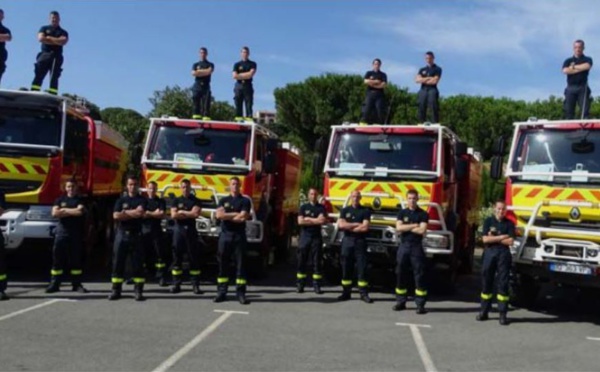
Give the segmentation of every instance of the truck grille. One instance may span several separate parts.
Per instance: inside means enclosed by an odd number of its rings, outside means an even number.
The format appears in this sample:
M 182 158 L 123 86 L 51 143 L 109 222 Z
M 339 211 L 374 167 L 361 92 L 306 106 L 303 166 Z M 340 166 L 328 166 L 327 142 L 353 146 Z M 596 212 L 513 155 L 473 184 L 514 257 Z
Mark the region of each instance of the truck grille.
M 575 247 L 571 246 L 557 245 L 556 248 L 556 255 L 560 256 L 578 258 L 583 258 L 584 251 L 583 247 Z
M 600 221 L 584 220 L 578 223 L 572 223 L 567 220 L 557 219 L 553 219 L 550 223 L 550 227 L 557 228 L 586 231 L 587 230 L 596 230 L 600 229 Z
M 7 180 L 0 180 L 0 190 L 6 194 L 11 194 L 15 193 L 28 192 L 36 190 L 42 186 L 42 182 L 38 181 L 29 181 Z

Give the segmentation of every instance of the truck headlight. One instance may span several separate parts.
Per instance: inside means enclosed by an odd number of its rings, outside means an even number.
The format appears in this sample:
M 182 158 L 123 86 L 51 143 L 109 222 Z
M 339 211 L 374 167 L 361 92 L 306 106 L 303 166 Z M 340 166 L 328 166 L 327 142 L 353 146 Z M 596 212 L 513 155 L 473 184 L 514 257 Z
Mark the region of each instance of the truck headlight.
M 431 236 L 427 236 L 423 239 L 423 243 L 424 247 L 436 249 L 444 249 L 448 248 L 449 244 L 449 240 L 447 236 L 443 235 L 429 235 Z
M 51 221 L 56 219 L 52 215 L 52 207 L 48 206 L 31 206 L 26 214 L 26 219 L 34 221 Z
M 587 256 L 594 258 L 598 256 L 599 250 L 597 249 L 587 249 Z

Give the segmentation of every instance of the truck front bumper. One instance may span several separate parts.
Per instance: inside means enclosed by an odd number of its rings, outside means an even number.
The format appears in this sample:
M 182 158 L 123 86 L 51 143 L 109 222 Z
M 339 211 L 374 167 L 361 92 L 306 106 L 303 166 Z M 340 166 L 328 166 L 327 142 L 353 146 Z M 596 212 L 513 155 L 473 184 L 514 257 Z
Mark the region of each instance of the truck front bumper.
M 22 210 L 7 210 L 0 218 L 0 228 L 5 240 L 5 247 L 8 249 L 16 249 L 20 247 L 25 239 L 33 238 L 34 239 L 53 239 L 57 224 L 57 220 L 32 220 L 27 218 L 29 212 Z

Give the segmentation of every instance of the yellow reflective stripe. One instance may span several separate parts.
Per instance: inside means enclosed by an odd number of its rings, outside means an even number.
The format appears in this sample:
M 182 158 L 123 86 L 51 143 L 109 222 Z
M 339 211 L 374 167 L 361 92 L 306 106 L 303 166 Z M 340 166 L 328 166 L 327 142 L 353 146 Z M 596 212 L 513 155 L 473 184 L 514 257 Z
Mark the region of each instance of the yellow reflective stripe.
M 133 279 L 134 283 L 138 284 L 145 283 L 145 278 L 135 277 Z
M 493 296 L 494 295 L 490 294 L 481 293 L 481 299 L 486 300 L 491 300 Z
M 225 277 L 218 277 L 217 279 L 217 283 L 220 284 L 228 283 L 229 282 L 229 278 Z
M 428 292 L 425 290 L 423 290 L 415 289 L 415 295 L 421 297 L 427 296 Z
M 364 287 L 368 286 L 368 282 L 366 281 L 358 281 L 358 287 Z
M 112 279 L 111 277 L 111 282 L 115 284 L 119 284 L 124 282 L 124 279 L 122 278 L 113 277 Z
M 162 263 L 156 263 L 155 266 L 157 268 L 162 268 L 166 267 L 166 264 Z
M 205 117 L 202 117 L 202 120 L 208 121 L 206 120 L 211 120 L 211 118 L 207 116 L 203 116 Z
M 297 279 L 303 279 L 307 278 L 307 275 L 302 273 L 297 273 Z
M 202 115 L 200 115 L 194 114 L 192 117 L 192 119 L 202 119 Z
M 510 296 L 506 296 L 499 294 L 497 294 L 497 300 L 501 302 L 508 302 L 510 298 L 508 297 Z
M 323 278 L 323 276 L 319 274 L 313 274 L 312 277 L 314 280 L 319 280 Z
M 348 286 L 352 285 L 352 280 L 342 280 L 341 282 L 342 286 Z
M 183 271 L 181 270 L 172 270 L 172 275 L 182 275 L 183 273 Z
M 31 90 L 41 90 L 41 86 L 37 85 L 31 85 Z
M 70 273 L 72 275 L 82 275 L 82 270 L 71 270 Z
M 247 283 L 246 279 L 243 279 L 240 278 L 236 279 L 236 284 L 239 285 L 246 285 Z
M 397 288 L 396 287 L 395 292 L 398 295 L 406 295 L 407 293 L 407 289 L 403 289 Z
M 63 274 L 63 270 L 51 270 L 51 275 L 54 276 L 62 275 Z
M 7 279 L 7 275 L 6 274 L 2 274 L 1 276 L 0 274 L 0 281 L 3 281 Z
M 191 270 L 189 271 L 190 275 L 191 275 L 195 276 L 200 275 L 201 271 L 199 270 Z
M 58 89 L 53 88 L 49 88 L 47 91 L 51 93 L 58 93 Z

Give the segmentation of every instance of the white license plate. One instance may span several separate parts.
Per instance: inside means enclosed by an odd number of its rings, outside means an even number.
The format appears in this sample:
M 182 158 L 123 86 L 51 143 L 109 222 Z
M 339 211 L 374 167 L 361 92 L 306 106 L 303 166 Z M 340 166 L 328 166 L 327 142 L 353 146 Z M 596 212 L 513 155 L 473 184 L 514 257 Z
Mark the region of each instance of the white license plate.
M 374 246 L 368 246 L 368 247 L 367 251 L 373 253 L 387 253 L 388 250 L 387 247 L 380 245 L 376 245 Z
M 569 264 L 562 264 L 552 263 L 549 267 L 551 271 L 565 273 L 569 273 L 583 275 L 592 275 L 592 268 L 584 266 Z

